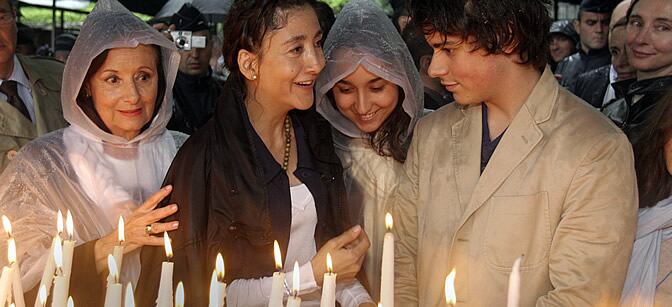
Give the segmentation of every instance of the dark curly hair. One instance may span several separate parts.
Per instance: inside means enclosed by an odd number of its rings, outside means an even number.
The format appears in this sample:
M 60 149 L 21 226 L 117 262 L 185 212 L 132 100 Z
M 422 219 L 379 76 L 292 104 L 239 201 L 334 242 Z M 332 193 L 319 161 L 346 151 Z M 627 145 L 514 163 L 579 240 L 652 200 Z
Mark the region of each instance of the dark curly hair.
M 287 22 L 287 10 L 298 7 L 307 6 L 314 8 L 315 0 L 237 0 L 233 3 L 223 26 L 224 32 L 222 46 L 222 53 L 224 60 L 225 67 L 230 71 L 230 77 L 241 80 L 241 74 L 238 62 L 238 55 L 240 50 L 246 50 L 257 53 L 261 57 L 261 45 L 263 40 L 267 33 L 277 30 L 285 26 Z
M 662 99 L 658 102 L 646 123 L 641 135 L 633 145 L 634 154 L 639 193 L 640 208 L 655 206 L 657 202 L 672 196 L 672 175 L 668 172 L 665 156 L 665 144 L 672 139 L 672 95 L 672 89 L 669 89 Z
M 431 35 L 438 32 L 443 35 L 456 35 L 461 37 L 463 41 L 473 40 L 477 49 L 483 49 L 489 54 L 504 54 L 505 50 L 511 48 L 515 54 L 520 54 L 521 64 L 531 64 L 542 72 L 547 64 L 549 50 L 547 33 L 552 21 L 547 11 L 550 4 L 548 0 L 445 0 L 439 1 L 411 0 L 410 5 L 412 22 L 423 30 L 426 35 Z

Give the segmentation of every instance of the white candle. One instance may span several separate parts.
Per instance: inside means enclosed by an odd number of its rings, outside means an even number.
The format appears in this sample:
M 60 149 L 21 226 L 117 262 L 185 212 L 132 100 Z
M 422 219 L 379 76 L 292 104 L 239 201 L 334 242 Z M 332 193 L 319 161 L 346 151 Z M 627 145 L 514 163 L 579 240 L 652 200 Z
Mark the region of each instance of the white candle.
M 175 299 L 175 303 L 174 307 L 184 307 L 185 298 L 184 289 L 182 281 L 180 281 L 177 286 L 176 291 Z
M 283 307 L 284 287 L 285 277 L 285 273 L 281 272 L 282 268 L 282 260 L 281 254 L 277 240 L 274 243 L 274 255 L 276 267 L 277 271 L 273 275 L 272 282 L 272 286 L 269 303 L 268 307 Z
M 40 287 L 44 286 L 46 290 L 47 297 L 48 297 L 51 289 L 53 279 L 55 274 L 54 250 L 56 243 L 60 244 L 60 235 L 63 231 L 63 219 L 60 209 L 57 214 L 57 232 L 52 241 L 47 261 L 44 268 L 42 277 L 40 283 Z M 39 297 L 37 297 L 34 306 L 37 307 L 44 306 L 39 303 Z
M 125 297 L 125 302 L 124 307 L 135 307 L 135 304 L 133 291 L 132 284 L 130 283 L 128 283 L 126 288 Z
M 385 220 L 387 232 L 384 237 L 381 273 L 381 287 L 380 292 L 381 302 L 384 307 L 394 307 L 394 236 L 391 231 L 393 226 L 393 220 L 390 213 L 386 213 Z
M 74 235 L 74 225 L 72 215 L 69 209 L 66 214 L 66 231 L 67 235 L 63 242 L 63 274 L 66 278 L 69 284 L 70 281 L 75 244 Z
M 38 292 L 38 296 L 37 298 L 39 301 L 39 307 L 43 307 L 46 306 L 47 300 L 47 293 L 46 286 L 42 285 L 41 285 Z
M 74 302 L 71 296 L 69 296 L 67 302 L 67 307 L 74 307 Z
M 2 274 L 0 278 L 0 300 L 1 306 L 4 306 L 4 304 L 7 300 L 7 297 L 10 292 L 12 283 L 13 271 L 11 268 L 5 266 L 2 270 Z
M 104 307 L 121 307 L 122 291 L 122 286 L 119 282 L 119 275 L 116 263 L 114 258 L 112 255 L 108 255 L 108 270 L 109 268 L 108 283 L 104 303 Z
M 298 294 L 300 290 L 300 272 L 299 268 L 298 261 L 295 261 L 293 273 L 292 294 L 288 299 L 286 307 L 300 307 L 301 303 L 301 299 L 298 295 Z
M 335 301 L 336 279 L 337 275 L 333 269 L 333 262 L 330 253 L 328 253 L 326 263 L 327 261 L 327 271 L 324 275 L 323 280 L 321 301 L 320 306 L 323 307 L 335 307 Z
M 520 272 L 520 268 L 523 257 L 522 255 L 516 259 L 513 265 L 511 273 L 509 279 L 508 296 L 507 301 L 507 307 L 518 307 L 520 304 L 520 285 L 521 279 Z
M 173 255 L 170 239 L 167 234 L 167 232 L 164 232 L 164 243 L 166 252 L 167 260 L 162 263 L 161 277 L 160 282 L 157 300 L 157 307 L 172 307 L 173 301 L 172 276 L 173 278 L 173 263 L 170 261 Z
M 52 300 L 52 307 L 64 307 L 66 306 L 69 288 L 69 284 L 66 276 L 63 276 L 63 261 L 62 248 L 60 238 L 57 243 L 54 247 L 54 260 L 56 267 L 56 276 L 54 279 L 54 286 Z
M 21 272 L 18 263 L 16 253 L 16 244 L 14 238 L 10 237 L 8 240 L 8 255 L 10 264 L 12 271 L 12 290 L 14 301 L 16 307 L 25 307 L 25 304 L 21 280 Z
M 123 263 L 123 248 L 122 244 L 125 240 L 124 225 L 124 221 L 122 217 L 120 215 L 118 222 L 118 239 L 119 245 L 115 246 L 113 252 L 113 256 L 117 265 L 118 269 L 119 267 L 119 272 L 121 272 Z
M 445 283 L 445 295 L 446 303 L 450 306 L 455 306 L 457 301 L 456 296 L 456 292 L 454 286 L 455 279 L 456 275 L 456 270 L 453 268 L 452 270 L 446 278 Z
M 209 307 L 219 307 L 219 290 L 217 278 L 217 274 L 216 270 L 213 270 L 213 273 L 211 279 L 209 297 Z
M 218 253 L 216 259 L 216 266 L 218 290 L 218 297 L 219 301 L 218 303 L 218 307 L 223 307 L 225 303 L 226 295 L 226 288 L 227 284 L 224 282 L 225 270 L 224 262 L 221 253 Z

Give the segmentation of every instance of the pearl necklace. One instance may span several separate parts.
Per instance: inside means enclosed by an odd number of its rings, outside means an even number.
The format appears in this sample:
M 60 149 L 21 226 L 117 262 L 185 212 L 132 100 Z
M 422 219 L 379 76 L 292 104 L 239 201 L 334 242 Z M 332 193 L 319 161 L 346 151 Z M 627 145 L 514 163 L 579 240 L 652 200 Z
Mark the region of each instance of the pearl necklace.
M 289 116 L 286 116 L 284 123 L 285 131 L 285 143 L 284 156 L 282 168 L 286 173 L 287 171 L 289 166 L 289 162 L 291 145 L 291 122 Z

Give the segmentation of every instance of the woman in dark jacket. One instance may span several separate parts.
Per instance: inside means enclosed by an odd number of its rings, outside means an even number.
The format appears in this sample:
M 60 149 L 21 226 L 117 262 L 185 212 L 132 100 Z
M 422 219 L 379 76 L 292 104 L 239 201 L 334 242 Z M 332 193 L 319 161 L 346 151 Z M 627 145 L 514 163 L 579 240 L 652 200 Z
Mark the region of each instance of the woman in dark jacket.
M 292 266 L 296 260 L 301 267 L 301 294 L 317 294 L 326 268 L 326 254 L 330 253 L 340 280 L 337 295 L 342 306 L 373 305 L 366 291 L 355 278 L 370 242 L 359 226 L 350 228 L 342 178 L 342 168 L 334 151 L 330 127 L 313 109 L 313 84 L 324 65 L 321 43 L 322 36 L 317 18 L 309 0 L 273 1 L 269 0 L 235 1 L 227 19 L 223 48 L 226 65 L 231 74 L 218 101 L 214 118 L 188 140 L 176 156 L 165 181 L 174 187 L 168 203 L 178 203 L 181 209 L 171 219 L 180 220 L 180 229 L 172 235 L 175 267 L 174 283 L 184 280 L 189 306 L 205 306 L 216 254 L 222 253 L 226 262 L 227 306 L 267 306 L 272 275 L 276 271 L 272 243 L 277 240 L 281 250 L 287 280 L 292 280 Z M 151 306 L 156 298 L 161 261 L 165 258 L 163 249 L 143 249 L 143 267 L 139 291 L 142 306 Z

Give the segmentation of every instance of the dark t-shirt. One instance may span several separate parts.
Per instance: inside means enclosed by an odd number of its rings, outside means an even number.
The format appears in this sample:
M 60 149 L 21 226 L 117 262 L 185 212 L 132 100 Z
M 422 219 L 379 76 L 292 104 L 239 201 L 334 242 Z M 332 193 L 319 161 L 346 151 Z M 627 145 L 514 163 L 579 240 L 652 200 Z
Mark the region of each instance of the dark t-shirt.
M 499 143 L 503 135 L 506 130 L 493 140 L 490 140 L 490 135 L 488 123 L 488 119 L 487 108 L 483 102 L 482 107 L 482 135 L 481 154 L 481 158 L 480 173 L 482 174 L 486 167 L 493 154 Z

